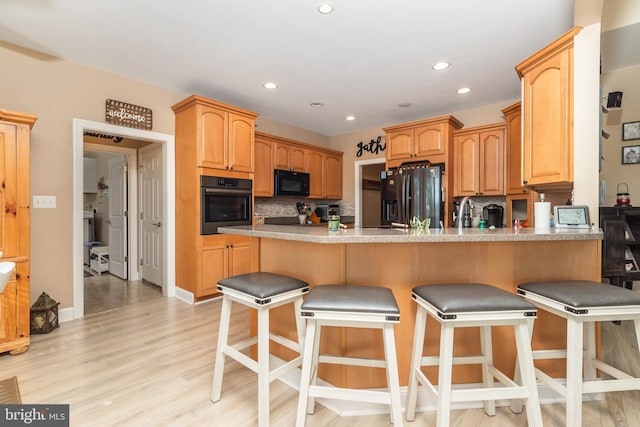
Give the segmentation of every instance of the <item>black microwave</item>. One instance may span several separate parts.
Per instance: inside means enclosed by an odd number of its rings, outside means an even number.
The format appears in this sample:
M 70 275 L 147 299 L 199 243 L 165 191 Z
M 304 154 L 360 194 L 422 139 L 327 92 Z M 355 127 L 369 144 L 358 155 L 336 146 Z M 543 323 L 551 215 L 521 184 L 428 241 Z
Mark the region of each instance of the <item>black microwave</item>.
M 309 186 L 310 176 L 308 173 L 274 169 L 274 195 L 309 196 Z

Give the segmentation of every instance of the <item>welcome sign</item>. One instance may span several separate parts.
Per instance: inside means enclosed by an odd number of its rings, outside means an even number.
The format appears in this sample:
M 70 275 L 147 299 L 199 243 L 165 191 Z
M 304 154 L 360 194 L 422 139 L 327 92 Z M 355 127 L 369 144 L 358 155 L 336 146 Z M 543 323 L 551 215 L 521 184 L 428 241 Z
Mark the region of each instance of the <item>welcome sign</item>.
M 112 124 L 134 128 L 148 130 L 152 130 L 152 110 L 147 108 L 122 102 L 117 100 L 107 99 L 105 113 L 106 122 Z

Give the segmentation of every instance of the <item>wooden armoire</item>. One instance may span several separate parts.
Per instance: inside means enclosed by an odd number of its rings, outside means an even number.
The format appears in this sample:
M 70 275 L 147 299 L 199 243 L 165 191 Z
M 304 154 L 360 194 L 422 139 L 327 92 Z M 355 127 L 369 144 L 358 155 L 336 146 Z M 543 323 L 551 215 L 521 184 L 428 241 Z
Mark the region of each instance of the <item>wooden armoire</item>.
M 2 254 L 2 261 L 14 261 L 16 266 L 4 290 L 0 295 L 0 353 L 22 354 L 26 351 L 30 343 L 30 194 L 29 186 L 30 152 L 30 131 L 38 117 L 32 115 L 7 111 L 0 109 L 0 250 Z

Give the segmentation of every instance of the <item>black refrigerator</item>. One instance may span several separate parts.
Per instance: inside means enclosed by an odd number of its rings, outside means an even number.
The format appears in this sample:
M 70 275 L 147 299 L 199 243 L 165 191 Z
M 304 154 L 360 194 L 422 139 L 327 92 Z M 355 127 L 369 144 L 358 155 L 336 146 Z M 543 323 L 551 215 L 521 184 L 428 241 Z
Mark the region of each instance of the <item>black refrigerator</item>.
M 422 221 L 430 217 L 430 228 L 439 228 L 443 226 L 443 218 L 444 210 L 442 192 L 442 177 L 444 170 L 441 165 L 419 164 L 407 165 L 385 171 L 381 173 L 382 193 L 382 204 L 381 223 L 382 227 L 389 227 L 395 224 L 408 224 L 415 217 Z

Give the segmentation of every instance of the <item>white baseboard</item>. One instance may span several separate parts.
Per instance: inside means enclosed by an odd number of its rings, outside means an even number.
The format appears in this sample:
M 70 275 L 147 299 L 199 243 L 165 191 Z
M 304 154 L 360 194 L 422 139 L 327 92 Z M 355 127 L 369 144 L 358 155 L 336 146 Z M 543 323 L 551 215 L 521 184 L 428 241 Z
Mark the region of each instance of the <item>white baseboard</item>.
M 74 320 L 74 308 L 72 307 L 69 307 L 61 309 L 58 312 L 58 319 L 59 323 L 62 323 L 68 321 Z
M 194 294 L 184 289 L 177 286 L 176 285 L 175 291 L 176 295 L 175 296 L 176 298 L 193 305 L 195 300 Z

